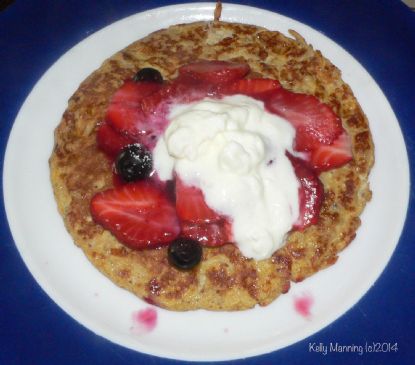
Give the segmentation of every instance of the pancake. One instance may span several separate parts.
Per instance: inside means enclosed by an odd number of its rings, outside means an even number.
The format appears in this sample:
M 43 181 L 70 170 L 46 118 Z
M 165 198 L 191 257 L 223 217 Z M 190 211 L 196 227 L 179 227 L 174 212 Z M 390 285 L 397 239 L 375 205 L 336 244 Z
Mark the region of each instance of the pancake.
M 175 25 L 151 34 L 120 51 L 108 59 L 82 83 L 71 98 L 55 133 L 55 144 L 50 160 L 51 179 L 58 208 L 69 233 L 94 266 L 117 285 L 128 290 L 148 302 L 168 309 L 181 311 L 201 308 L 211 310 L 243 310 L 258 305 L 265 306 L 290 289 L 291 282 L 298 282 L 335 263 L 339 253 L 353 240 L 361 223 L 359 216 L 371 197 L 368 181 L 368 176 L 374 161 L 374 148 L 368 122 L 349 86 L 342 80 L 340 71 L 317 50 L 307 43 L 298 33 L 291 31 L 289 36 L 252 25 L 214 21 Z M 352 140 L 353 159 L 343 167 L 321 173 L 320 178 L 324 186 L 324 200 L 318 223 L 302 231 L 289 232 L 285 245 L 266 260 L 257 261 L 244 257 L 233 243 L 217 247 L 204 247 L 202 261 L 194 270 L 180 271 L 168 263 L 166 247 L 154 249 L 132 250 L 116 240 L 112 234 L 93 221 L 89 209 L 92 196 L 113 186 L 111 164 L 96 144 L 96 130 L 103 119 L 112 94 L 141 68 L 148 67 L 158 69 L 166 80 L 175 79 L 179 67 L 199 59 L 243 62 L 249 64 L 251 71 L 250 77 L 265 77 L 279 80 L 282 86 L 291 91 L 314 95 L 337 113 Z

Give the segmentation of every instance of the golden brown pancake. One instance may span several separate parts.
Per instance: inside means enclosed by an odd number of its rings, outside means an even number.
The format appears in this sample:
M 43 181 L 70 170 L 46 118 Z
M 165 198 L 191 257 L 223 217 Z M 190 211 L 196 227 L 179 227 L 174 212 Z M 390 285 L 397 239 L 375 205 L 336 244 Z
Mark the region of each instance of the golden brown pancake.
M 301 281 L 314 273 L 335 263 L 339 253 L 352 241 L 361 222 L 359 217 L 371 195 L 368 184 L 368 175 L 374 160 L 374 148 L 367 120 L 349 86 L 342 81 L 340 71 L 294 31 L 289 38 L 278 32 L 250 25 L 214 21 L 177 25 L 156 32 L 132 44 L 108 59 L 84 81 L 70 99 L 67 108 L 55 133 L 55 145 L 50 161 L 51 179 L 59 211 L 70 234 L 94 266 L 115 283 L 151 303 L 173 310 L 190 310 L 200 308 L 212 310 L 240 310 L 270 303 L 281 294 L 289 290 L 291 281 Z M 132 250 L 116 240 L 111 233 L 94 222 L 89 211 L 90 199 L 95 193 L 112 187 L 111 163 L 96 146 L 96 127 L 102 122 L 111 96 L 123 82 L 145 66 L 158 69 L 166 80 L 176 78 L 178 67 L 199 59 L 237 61 L 249 64 L 252 77 L 257 76 L 278 79 L 286 89 L 313 95 L 330 106 L 340 117 L 344 127 L 352 137 L 353 160 L 346 165 L 319 175 L 325 190 L 324 201 L 318 223 L 301 232 L 297 231 L 289 234 L 285 245 L 266 260 L 257 261 L 243 257 L 235 245 L 229 244 L 220 247 L 204 248 L 202 262 L 192 271 L 181 271 L 170 265 L 167 259 L 167 248 Z

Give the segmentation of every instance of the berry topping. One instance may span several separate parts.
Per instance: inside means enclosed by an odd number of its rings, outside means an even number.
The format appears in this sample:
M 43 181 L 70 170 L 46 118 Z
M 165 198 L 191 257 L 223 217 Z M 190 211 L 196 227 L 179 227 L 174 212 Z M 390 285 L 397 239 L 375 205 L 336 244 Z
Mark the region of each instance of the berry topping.
M 148 118 L 143 112 L 141 106 L 141 100 L 145 97 L 157 91 L 162 87 L 161 84 L 150 82 L 146 82 L 136 83 L 132 81 L 125 81 L 125 83 L 116 91 L 111 100 L 107 110 L 106 119 L 116 130 L 123 134 L 127 134 L 129 137 L 139 141 L 142 136 L 150 135 L 153 132 L 151 123 L 148 123 Z
M 192 223 L 205 223 L 214 222 L 220 220 L 221 218 L 217 213 L 206 204 L 202 190 L 193 186 L 188 186 L 183 183 L 180 178 L 176 177 L 176 208 L 179 219 L 185 221 Z
M 231 223 L 230 223 L 225 219 L 221 219 L 220 221 L 209 223 L 201 223 L 197 224 L 184 221 L 181 222 L 181 234 L 185 237 L 190 238 L 197 241 L 204 246 L 220 246 L 229 243 L 233 242 L 232 229 Z
M 323 171 L 341 166 L 348 162 L 352 159 L 351 140 L 349 135 L 345 131 L 330 145 L 321 145 L 316 149 L 312 151 L 311 156 L 311 163 L 313 168 L 319 171 Z
M 178 236 L 180 229 L 174 206 L 162 191 L 146 181 L 140 181 L 133 183 L 127 184 L 115 189 L 110 189 L 96 194 L 91 201 L 91 212 L 92 216 L 96 222 L 113 233 L 116 238 L 121 242 L 134 249 L 140 249 L 159 246 L 166 245 Z
M 122 149 L 115 162 L 116 171 L 121 178 L 125 182 L 130 182 L 143 179 L 149 176 L 153 169 L 152 162 L 152 157 L 150 152 L 143 146 L 137 143 L 135 144 L 131 144 L 126 146 Z
M 336 115 L 329 106 L 321 102 L 315 97 L 311 95 L 293 93 L 287 90 L 281 88 L 266 100 L 266 107 L 272 112 L 288 120 L 296 130 L 295 150 L 300 151 L 309 151 L 323 144 L 330 144 L 341 134 L 343 130 L 340 119 Z
M 170 263 L 176 267 L 180 269 L 188 270 L 193 268 L 201 261 L 202 255 L 202 248 L 200 244 L 196 241 L 188 238 L 179 237 L 174 240 L 168 247 L 168 258 Z
M 164 82 L 159 70 L 143 67 L 131 80 L 127 80 L 114 94 L 108 107 L 105 122 L 100 125 L 97 131 L 97 143 L 99 148 L 115 161 L 114 188 L 97 194 L 91 199 L 91 213 L 95 221 L 110 231 L 121 242 L 134 249 L 151 248 L 169 244 L 168 257 L 171 264 L 181 269 L 191 269 L 200 262 L 202 255 L 202 246 L 218 246 L 233 242 L 232 222 L 208 206 L 203 191 L 195 186 L 187 186 L 177 175 L 174 181 L 162 182 L 153 168 L 151 151 L 169 123 L 168 116 L 172 105 L 195 102 L 206 97 L 219 98 L 225 95 L 242 94 L 261 100 L 269 111 L 288 120 L 296 130 L 294 150 L 305 153 L 308 159 L 303 160 L 287 153 L 299 182 L 299 217 L 292 229 L 301 231 L 309 226 L 317 223 L 324 195 L 323 186 L 318 177 L 318 173 L 341 166 L 352 159 L 351 139 L 343 128 L 339 118 L 330 107 L 311 95 L 296 93 L 283 89 L 277 80 L 260 78 L 244 79 L 251 69 L 247 64 L 219 61 L 202 60 L 180 67 L 178 79 Z
M 310 225 L 317 223 L 324 194 L 324 188 L 317 175 L 313 170 L 306 165 L 306 162 L 287 153 L 287 155 L 291 162 L 300 184 L 299 193 L 299 217 L 293 228 L 301 231 Z
M 107 123 L 102 123 L 99 127 L 97 131 L 97 141 L 98 147 L 110 157 L 112 158 L 117 156 L 123 147 L 130 144 L 135 142 L 127 136 L 121 134 L 116 131 Z
M 134 75 L 133 80 L 136 82 L 141 82 L 143 81 L 148 82 L 163 83 L 163 78 L 160 72 L 157 70 L 153 68 L 144 68 L 140 70 Z
M 166 118 L 169 111 L 170 106 L 176 104 L 190 103 L 191 102 L 200 100 L 209 95 L 214 95 L 216 91 L 216 87 L 208 84 L 195 84 L 183 83 L 176 80 L 154 93 L 144 98 L 141 102 L 141 106 L 142 110 L 146 115 Z
M 179 79 L 186 82 L 199 82 L 213 84 L 221 84 L 230 82 L 238 79 L 242 79 L 250 70 L 249 65 L 242 63 L 236 63 L 223 61 L 202 60 L 182 66 L 179 70 Z
M 220 92 L 227 95 L 241 94 L 261 99 L 265 97 L 269 94 L 281 88 L 280 84 L 277 80 L 261 78 L 256 79 L 243 79 L 237 80 L 220 88 Z

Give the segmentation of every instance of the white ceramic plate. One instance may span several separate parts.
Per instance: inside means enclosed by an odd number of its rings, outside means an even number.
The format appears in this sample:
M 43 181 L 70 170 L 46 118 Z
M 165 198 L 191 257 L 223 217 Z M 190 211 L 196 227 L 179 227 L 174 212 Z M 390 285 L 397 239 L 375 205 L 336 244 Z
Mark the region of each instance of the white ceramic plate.
M 214 4 L 198 3 L 165 7 L 134 15 L 113 24 L 90 36 L 61 57 L 38 82 L 23 105 L 15 121 L 7 147 L 3 176 L 6 212 L 15 242 L 26 264 L 35 278 L 52 299 L 70 315 L 95 333 L 123 346 L 146 353 L 169 358 L 192 360 L 226 360 L 267 353 L 296 342 L 314 333 L 338 318 L 356 303 L 374 283 L 386 265 L 398 241 L 406 214 L 409 192 L 408 160 L 402 135 L 396 118 L 387 100 L 373 79 L 351 55 L 325 36 L 309 27 L 286 17 L 267 11 L 239 5 L 224 5 L 222 19 L 259 25 L 287 33 L 287 29 L 295 29 L 342 70 L 344 80 L 349 83 L 369 119 L 376 148 L 376 163 L 370 177 L 373 199 L 362 215 L 363 224 L 355 240 L 343 253 L 335 265 L 292 287 L 291 291 L 267 307 L 234 313 L 221 313 L 202 311 L 179 313 L 156 309 L 157 325 L 153 328 L 138 324 L 133 314 L 146 309 L 149 305 L 115 286 L 89 263 L 67 233 L 57 210 L 49 180 L 48 160 L 53 146 L 53 132 L 58 123 L 70 97 L 82 81 L 108 57 L 123 47 L 155 30 L 177 23 L 212 19 Z M 294 304 L 300 300 L 310 311 L 310 315 L 300 315 Z

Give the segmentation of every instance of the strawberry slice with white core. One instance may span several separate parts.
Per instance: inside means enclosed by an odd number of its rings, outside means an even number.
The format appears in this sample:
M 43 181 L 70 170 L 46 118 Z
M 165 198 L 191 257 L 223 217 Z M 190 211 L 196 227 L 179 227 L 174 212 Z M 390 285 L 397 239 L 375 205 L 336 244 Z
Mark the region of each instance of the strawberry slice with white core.
M 231 83 L 219 87 L 219 92 L 224 95 L 230 95 L 241 94 L 261 99 L 265 98 L 268 94 L 277 90 L 281 88 L 280 84 L 277 80 L 262 78 L 256 78 L 254 79 L 243 79 L 237 80 Z
M 98 127 L 97 134 L 97 141 L 98 147 L 110 157 L 113 158 L 117 156 L 117 155 L 124 146 L 134 143 L 134 141 L 126 135 L 121 134 L 112 128 L 112 126 L 107 123 L 103 123 Z
M 186 221 L 190 223 L 207 223 L 219 221 L 222 217 L 206 204 L 202 190 L 194 186 L 188 186 L 178 177 L 176 177 L 176 210 L 178 216 L 181 221 Z
M 91 201 L 91 214 L 95 221 L 110 231 L 121 242 L 134 249 L 140 249 L 159 246 L 166 245 L 178 236 L 180 229 L 174 205 L 167 197 L 164 192 L 145 180 L 139 182 L 127 184 L 117 188 L 104 191 L 96 194 Z
M 306 165 L 306 162 L 287 153 L 287 156 L 290 160 L 293 166 L 295 173 L 300 184 L 299 191 L 299 219 L 294 223 L 293 228 L 302 231 L 307 227 L 317 223 L 324 195 L 324 188 L 317 175 L 313 170 Z
M 242 79 L 250 70 L 249 66 L 244 63 L 237 63 L 224 61 L 210 60 L 202 60 L 179 67 L 179 78 L 181 81 L 193 83 L 198 82 L 213 84 L 224 84 L 238 79 Z
M 152 94 L 142 99 L 141 106 L 142 111 L 151 118 L 167 118 L 171 105 L 181 104 L 185 104 L 200 100 L 208 96 L 213 96 L 216 92 L 216 87 L 206 84 L 195 84 L 183 83 L 175 81 L 170 84 L 166 84 L 163 88 Z
M 215 246 L 220 246 L 229 243 L 233 242 L 232 231 L 232 225 L 225 219 L 216 222 L 208 223 L 203 223 L 199 224 L 187 222 L 185 221 L 181 222 L 181 236 L 192 239 L 198 241 L 201 245 L 210 247 Z
M 148 122 L 147 117 L 143 112 L 141 106 L 141 100 L 145 97 L 150 95 L 159 90 L 162 86 L 161 84 L 152 82 L 135 82 L 128 79 L 115 93 L 111 99 L 106 115 L 106 121 L 110 123 L 116 130 L 123 134 L 127 134 L 131 138 L 140 139 L 140 136 L 150 134 L 153 132 L 153 128 L 152 124 Z
M 347 132 L 343 132 L 331 145 L 320 145 L 317 149 L 313 150 L 311 154 L 311 158 L 310 162 L 313 168 L 319 171 L 324 171 L 342 166 L 351 160 L 352 156 L 351 139 Z
M 296 93 L 280 88 L 265 101 L 267 109 L 289 121 L 294 127 L 296 131 L 295 149 L 298 151 L 308 151 L 314 149 L 322 144 L 331 144 L 343 131 L 340 119 L 338 117 L 328 105 L 321 102 L 315 97 L 310 95 Z

